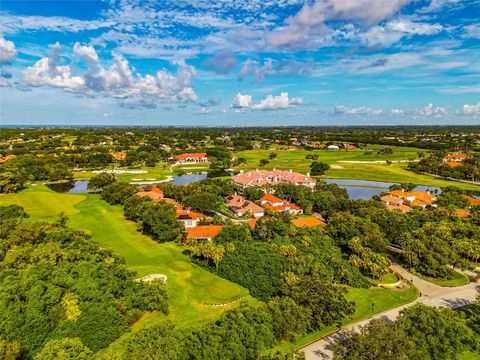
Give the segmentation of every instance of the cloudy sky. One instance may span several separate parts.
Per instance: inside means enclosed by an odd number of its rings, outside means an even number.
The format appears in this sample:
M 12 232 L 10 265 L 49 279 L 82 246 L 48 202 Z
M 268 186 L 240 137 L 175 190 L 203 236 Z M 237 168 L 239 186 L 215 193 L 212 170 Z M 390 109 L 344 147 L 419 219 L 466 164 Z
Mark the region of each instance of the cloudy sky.
M 0 124 L 161 125 L 277 125 L 480 124 L 480 0 L 202 0 L 10 1 L 2 0 L 0 15 Z

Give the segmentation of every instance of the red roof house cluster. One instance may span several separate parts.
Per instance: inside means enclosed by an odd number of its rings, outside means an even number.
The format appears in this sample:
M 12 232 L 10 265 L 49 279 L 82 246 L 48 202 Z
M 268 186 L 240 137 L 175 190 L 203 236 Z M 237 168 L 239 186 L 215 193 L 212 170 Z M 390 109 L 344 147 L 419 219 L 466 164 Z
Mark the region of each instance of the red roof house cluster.
M 390 191 L 387 195 L 381 197 L 380 200 L 386 205 L 388 210 L 400 210 L 404 212 L 412 211 L 412 207 L 419 207 L 424 208 L 427 206 L 436 206 L 435 203 L 437 199 L 434 195 L 424 192 L 416 191 L 412 192 L 408 192 L 401 190 Z
M 233 177 L 232 180 L 235 184 L 239 185 L 245 188 L 254 186 L 259 187 L 268 184 L 290 183 L 296 185 L 304 185 L 314 187 L 316 183 L 316 180 L 308 175 L 305 175 L 290 171 L 275 170 L 271 171 L 263 170 L 258 170 L 254 171 L 250 171 L 246 173 L 241 173 Z

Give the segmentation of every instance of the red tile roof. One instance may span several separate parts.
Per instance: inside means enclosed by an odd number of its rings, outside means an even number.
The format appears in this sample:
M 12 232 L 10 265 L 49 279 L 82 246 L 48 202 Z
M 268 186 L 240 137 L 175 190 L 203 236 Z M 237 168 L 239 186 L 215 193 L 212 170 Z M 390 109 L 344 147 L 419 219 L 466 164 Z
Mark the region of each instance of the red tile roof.
M 266 194 L 259 199 L 261 200 L 259 201 L 263 202 L 276 203 L 284 203 L 284 200 L 275 196 L 271 194 Z
M 446 162 L 447 165 L 451 167 L 457 167 L 462 165 L 462 162 L 454 161 L 450 161 Z
M 177 160 L 184 161 L 188 159 L 189 158 L 208 158 L 208 155 L 205 153 L 183 153 L 185 154 L 180 154 L 176 156 Z
M 219 225 L 202 225 L 194 228 L 188 229 L 186 230 L 187 236 L 187 237 L 191 238 L 200 239 L 210 239 L 216 236 L 222 230 L 223 226 Z
M 455 212 L 456 215 L 463 218 L 467 217 L 471 214 L 469 212 L 462 209 L 456 209 Z
M 480 206 L 480 199 L 477 199 L 473 197 L 465 195 L 465 198 L 469 201 L 470 205 L 475 206 Z
M 237 184 L 244 186 L 255 186 L 260 187 L 266 184 L 275 184 L 287 182 L 288 183 L 299 184 L 303 185 L 312 186 L 316 183 L 315 179 L 305 175 L 299 173 L 288 171 L 276 170 L 272 171 L 262 170 L 258 170 L 236 175 L 237 176 L 232 177 L 232 181 Z
M 137 196 L 142 197 L 147 197 L 151 198 L 154 202 L 157 202 L 164 197 L 163 191 L 158 187 L 153 185 L 149 191 L 145 191 L 142 189 L 136 193 Z
M 325 225 L 325 222 L 313 216 L 310 216 L 306 217 L 302 217 L 291 220 L 293 224 L 298 227 L 311 227 Z

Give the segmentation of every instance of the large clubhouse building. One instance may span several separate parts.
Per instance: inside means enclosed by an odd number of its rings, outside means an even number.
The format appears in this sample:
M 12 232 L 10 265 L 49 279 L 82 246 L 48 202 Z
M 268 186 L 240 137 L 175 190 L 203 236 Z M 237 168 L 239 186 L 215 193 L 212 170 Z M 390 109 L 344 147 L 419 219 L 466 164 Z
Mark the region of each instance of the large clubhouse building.
M 180 154 L 176 156 L 176 159 L 177 163 L 185 164 L 192 163 L 207 163 L 208 161 L 208 157 L 207 153 L 183 153 L 185 154 Z
M 296 172 L 279 170 L 272 170 L 274 171 L 260 170 L 250 171 L 246 173 L 240 172 L 240 174 L 233 176 L 232 181 L 236 184 L 244 188 L 255 186 L 260 187 L 267 184 L 275 185 L 281 183 L 290 183 L 296 185 L 303 185 L 311 187 L 315 187 L 316 180 L 308 175 L 304 175 Z

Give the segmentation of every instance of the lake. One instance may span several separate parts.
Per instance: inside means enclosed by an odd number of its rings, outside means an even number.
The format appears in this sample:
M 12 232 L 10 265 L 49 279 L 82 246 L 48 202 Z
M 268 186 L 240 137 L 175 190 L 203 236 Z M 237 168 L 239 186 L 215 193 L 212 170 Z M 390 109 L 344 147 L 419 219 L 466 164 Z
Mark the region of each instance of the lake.
M 323 180 L 327 183 L 336 183 L 342 188 L 346 189 L 350 199 L 355 200 L 366 200 L 371 199 L 374 195 L 379 195 L 383 192 L 388 191 L 388 188 L 395 183 L 376 181 L 366 180 L 344 179 L 333 179 L 327 178 Z M 413 191 L 421 191 L 426 192 L 427 190 L 441 192 L 441 189 L 438 187 L 426 186 L 417 186 Z
M 74 181 L 54 183 L 46 184 L 49 188 L 57 192 L 72 194 L 86 193 L 88 192 L 87 187 L 89 181 L 87 180 L 77 180 L 79 181 Z
M 184 174 L 178 175 L 174 177 L 172 183 L 178 185 L 186 185 L 203 180 L 207 178 L 207 174 L 205 173 L 201 173 L 199 174 Z

